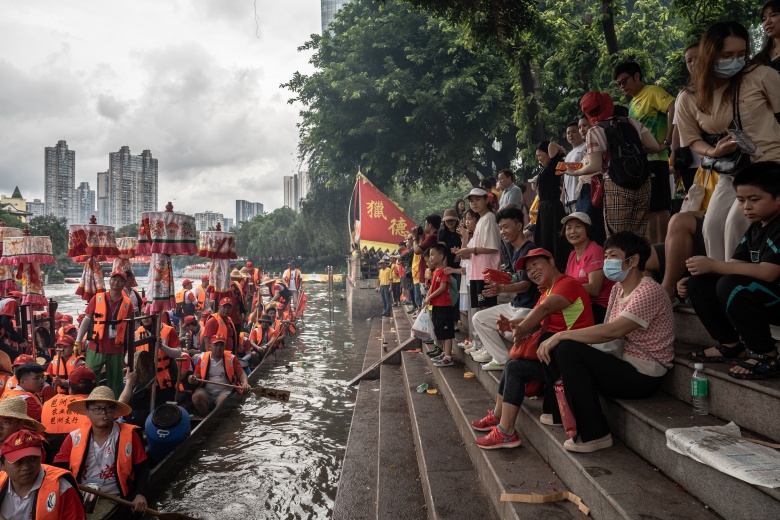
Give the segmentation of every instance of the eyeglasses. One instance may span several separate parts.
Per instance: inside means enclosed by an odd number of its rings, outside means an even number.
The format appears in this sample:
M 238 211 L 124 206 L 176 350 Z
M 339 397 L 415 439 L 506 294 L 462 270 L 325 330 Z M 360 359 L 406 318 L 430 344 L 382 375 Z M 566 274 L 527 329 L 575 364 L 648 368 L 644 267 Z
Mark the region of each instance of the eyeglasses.
M 626 86 L 627 83 L 631 77 L 632 76 L 627 76 L 623 78 L 616 80 L 616 83 L 618 87 L 622 87 Z
M 112 414 L 115 412 L 116 408 L 115 406 L 107 406 L 103 407 L 93 407 L 88 409 L 88 410 L 97 415 L 101 415 Z
M 23 379 L 38 381 L 41 381 L 45 379 L 45 375 L 41 374 L 42 375 L 33 375 L 27 376 Z

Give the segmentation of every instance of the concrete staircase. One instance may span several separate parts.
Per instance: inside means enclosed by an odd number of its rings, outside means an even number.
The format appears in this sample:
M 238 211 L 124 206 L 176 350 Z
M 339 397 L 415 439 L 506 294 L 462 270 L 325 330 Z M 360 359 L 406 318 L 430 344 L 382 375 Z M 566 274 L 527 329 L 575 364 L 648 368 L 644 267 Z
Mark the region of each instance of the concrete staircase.
M 521 504 L 500 501 L 501 493 L 546 494 L 567 490 L 579 496 L 596 519 L 780 519 L 780 490 L 750 485 L 667 449 L 664 432 L 669 428 L 722 424 L 734 420 L 749 435 L 780 442 L 780 379 L 765 381 L 741 381 L 727 376 L 728 365 L 707 364 L 705 370 L 710 380 L 710 416 L 692 416 L 690 404 L 690 378 L 694 368 L 685 356 L 689 351 L 713 344 L 697 317 L 684 308 L 675 313 L 678 343 L 674 369 L 667 375 L 660 393 L 650 399 L 632 401 L 603 399 L 603 405 L 615 438 L 614 447 L 591 454 L 572 454 L 561 447 L 566 437 L 563 429 L 540 424 L 541 400 L 526 399 L 516 424 L 524 446 L 510 450 L 480 450 L 473 441 L 480 434 L 471 428 L 470 421 L 484 416 L 486 410 L 493 407 L 501 371 L 487 372 L 456 348 L 462 363 L 447 369 L 435 369 L 427 356 L 419 353 L 402 353 L 402 365 L 384 367 L 380 378 L 398 382 L 397 369 L 403 376 L 405 393 L 428 518 L 452 518 L 551 519 L 580 518 L 584 516 L 573 503 Z M 395 514 L 402 500 L 390 499 L 390 509 L 377 508 L 374 516 L 344 516 L 337 510 L 333 518 L 413 518 Z M 410 320 L 399 310 L 396 315 L 400 340 L 407 339 Z M 415 387 L 424 381 L 440 392 L 436 395 L 416 394 Z M 380 497 L 396 493 L 380 483 L 374 488 Z M 476 374 L 476 379 L 464 379 L 465 370 Z M 346 486 L 347 458 L 341 484 Z M 403 463 L 414 465 L 407 452 Z

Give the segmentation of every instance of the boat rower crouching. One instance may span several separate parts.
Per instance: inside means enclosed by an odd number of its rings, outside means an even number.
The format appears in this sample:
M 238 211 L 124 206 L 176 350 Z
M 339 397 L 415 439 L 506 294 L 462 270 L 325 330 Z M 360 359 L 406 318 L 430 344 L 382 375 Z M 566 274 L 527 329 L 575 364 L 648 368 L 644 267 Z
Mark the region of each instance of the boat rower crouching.
M 195 366 L 193 374 L 189 376 L 188 383 L 195 384 L 199 380 L 212 382 L 217 384 L 204 383 L 193 393 L 192 403 L 199 416 L 205 416 L 220 403 L 229 396 L 232 390 L 222 385 L 232 385 L 240 388 L 239 393 L 249 391 L 250 387 L 247 376 L 243 369 L 237 357 L 230 352 L 225 351 L 225 337 L 218 335 L 210 337 L 209 350 L 199 357 Z

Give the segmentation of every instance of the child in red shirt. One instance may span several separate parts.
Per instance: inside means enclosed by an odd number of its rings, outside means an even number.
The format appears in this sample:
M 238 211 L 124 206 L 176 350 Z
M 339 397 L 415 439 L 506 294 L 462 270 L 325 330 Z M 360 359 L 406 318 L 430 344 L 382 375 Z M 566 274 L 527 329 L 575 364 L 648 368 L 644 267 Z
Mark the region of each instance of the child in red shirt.
M 423 303 L 423 307 L 430 306 L 432 323 L 436 337 L 441 343 L 443 351 L 441 355 L 433 358 L 434 366 L 439 367 L 446 367 L 453 366 L 452 353 L 452 341 L 454 337 L 454 322 L 449 288 L 450 282 L 450 276 L 445 273 L 447 252 L 445 244 L 436 243 L 429 250 L 429 266 L 434 269 L 431 280 L 430 290 Z

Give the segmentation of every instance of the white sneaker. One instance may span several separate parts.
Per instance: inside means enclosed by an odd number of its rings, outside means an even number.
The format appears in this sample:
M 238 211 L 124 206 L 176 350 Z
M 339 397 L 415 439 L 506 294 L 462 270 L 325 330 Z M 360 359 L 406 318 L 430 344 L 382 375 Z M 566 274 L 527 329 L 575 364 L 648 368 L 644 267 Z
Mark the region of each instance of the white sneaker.
M 476 349 L 472 349 L 469 353 L 469 354 L 472 358 L 476 355 L 481 355 L 481 354 L 486 351 L 482 348 L 478 348 Z
M 481 349 L 480 348 L 477 344 L 473 343 L 471 343 L 464 347 L 464 352 L 467 353 L 471 353 Z
M 482 363 L 486 363 L 492 360 L 492 355 L 487 352 L 488 351 L 483 350 L 471 356 L 475 362 Z
M 502 364 L 498 363 L 495 359 L 490 359 L 492 360 L 487 363 L 481 366 L 482 370 L 489 371 L 496 371 L 503 370 L 504 368 L 504 364 Z
M 562 423 L 554 423 L 552 414 L 542 414 L 539 419 L 541 423 L 550 426 L 563 426 Z
M 569 439 L 565 441 L 563 447 L 569 451 L 583 453 L 589 453 L 610 447 L 614 444 L 610 433 L 601 438 L 586 442 L 579 440 Z

